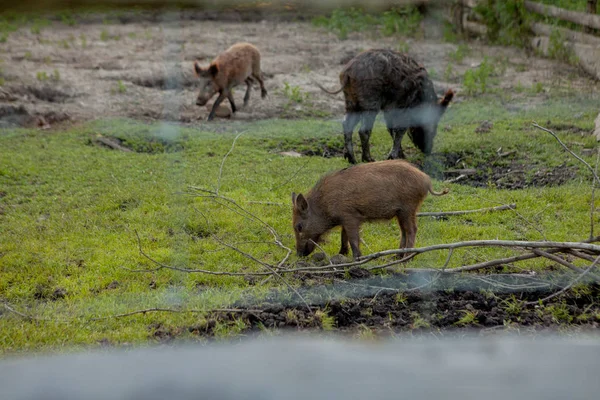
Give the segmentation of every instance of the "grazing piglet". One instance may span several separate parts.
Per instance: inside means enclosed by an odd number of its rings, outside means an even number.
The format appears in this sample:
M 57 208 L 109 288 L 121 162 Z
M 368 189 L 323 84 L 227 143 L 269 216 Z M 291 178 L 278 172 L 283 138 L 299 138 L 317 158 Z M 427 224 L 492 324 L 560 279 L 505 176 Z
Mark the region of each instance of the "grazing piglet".
M 250 96 L 251 84 L 255 79 L 260 84 L 261 90 L 261 97 L 265 98 L 267 94 L 261 74 L 259 50 L 251 44 L 247 43 L 237 43 L 216 57 L 207 68 L 201 68 L 197 62 L 194 63 L 195 73 L 201 80 L 200 85 L 201 89 L 196 101 L 196 105 L 203 106 L 218 92 L 219 94 L 207 119 L 212 120 L 219 105 L 226 97 L 229 101 L 232 109 L 232 113 L 237 112 L 232 93 L 232 88 L 244 83 L 248 86 L 244 98 L 244 106 L 246 106 Z
M 347 63 L 340 74 L 341 88 L 333 93 L 319 85 L 321 89 L 330 94 L 344 93 L 346 114 L 343 124 L 344 140 L 344 155 L 352 165 L 356 163 L 352 142 L 353 129 L 361 122 L 359 133 L 362 150 L 362 161 L 367 162 L 373 161 L 370 152 L 369 140 L 377 113 L 382 109 L 387 128 L 394 142 L 388 159 L 405 158 L 400 142 L 407 131 L 414 144 L 425 154 L 431 153 L 438 123 L 454 95 L 453 90 L 448 90 L 442 99 L 438 100 L 431 81 L 424 67 L 409 56 L 392 50 L 372 49 L 359 54 Z
M 414 248 L 417 230 L 416 214 L 428 193 L 438 196 L 448 194 L 448 188 L 439 193 L 433 191 L 429 176 L 404 160 L 387 160 L 346 168 L 323 177 L 307 195 L 292 193 L 293 211 L 292 221 L 296 239 L 296 247 L 298 256 L 307 256 L 312 252 L 324 233 L 337 226 L 342 225 L 340 254 L 348 254 L 348 241 L 355 259 L 361 256 L 359 245 L 359 227 L 363 221 L 388 220 L 396 216 L 402 235 L 399 248 Z

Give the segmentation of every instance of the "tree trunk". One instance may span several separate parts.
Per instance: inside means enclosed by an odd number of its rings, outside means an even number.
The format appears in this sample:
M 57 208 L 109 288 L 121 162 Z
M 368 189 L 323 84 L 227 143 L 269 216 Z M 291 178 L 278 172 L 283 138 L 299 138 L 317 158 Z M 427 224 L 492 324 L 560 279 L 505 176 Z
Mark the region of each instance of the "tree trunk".
M 600 29 L 600 15 L 572 11 L 531 1 L 525 1 L 525 7 L 528 11 L 547 16 L 553 17 L 574 23 L 578 25 L 585 26 L 596 29 Z

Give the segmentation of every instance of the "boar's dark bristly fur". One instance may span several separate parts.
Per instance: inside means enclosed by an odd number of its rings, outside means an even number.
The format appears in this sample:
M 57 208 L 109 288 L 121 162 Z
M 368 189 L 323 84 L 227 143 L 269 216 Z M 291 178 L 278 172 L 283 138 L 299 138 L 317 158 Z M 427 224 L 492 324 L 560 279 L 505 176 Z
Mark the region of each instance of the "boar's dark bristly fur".
M 247 43 L 237 43 L 215 58 L 207 68 L 203 68 L 195 61 L 194 68 L 196 74 L 200 80 L 200 91 L 196 101 L 196 105 L 203 106 L 218 92 L 220 96 L 216 99 L 207 120 L 212 120 L 219 105 L 226 97 L 229 101 L 232 109 L 232 113 L 236 113 L 236 107 L 232 94 L 233 87 L 245 83 L 247 88 L 244 98 L 244 107 L 248 104 L 250 95 L 251 85 L 254 81 L 258 81 L 261 89 L 261 97 L 264 98 L 267 94 L 262 77 L 260 62 L 261 59 L 259 50 L 251 44 Z
M 448 188 L 439 193 L 433 191 L 429 176 L 411 164 L 403 160 L 388 160 L 350 167 L 325 176 L 314 186 L 306 196 L 292 193 L 293 213 L 292 221 L 296 240 L 296 248 L 298 256 L 306 256 L 310 254 L 326 232 L 337 226 L 342 226 L 340 254 L 347 254 L 350 246 L 354 259 L 361 257 L 359 231 L 360 225 L 367 221 L 388 220 L 396 217 L 402 233 L 400 248 L 414 248 L 417 230 L 416 214 L 428 193 L 438 196 L 448 194 Z
M 383 111 L 387 128 L 393 140 L 393 145 L 388 159 L 405 158 L 400 142 L 407 131 L 414 144 L 425 154 L 431 153 L 438 123 L 454 95 L 453 90 L 448 90 L 439 102 L 425 68 L 409 56 L 392 50 L 373 49 L 361 53 L 347 63 L 340 74 L 341 89 L 336 92 L 331 92 L 318 85 L 329 94 L 344 92 L 346 116 L 343 123 L 344 141 L 344 154 L 351 164 L 356 164 L 352 142 L 352 132 L 360 121 L 359 135 L 362 149 L 362 161 L 367 162 L 372 161 L 369 142 L 372 129 L 378 112 Z

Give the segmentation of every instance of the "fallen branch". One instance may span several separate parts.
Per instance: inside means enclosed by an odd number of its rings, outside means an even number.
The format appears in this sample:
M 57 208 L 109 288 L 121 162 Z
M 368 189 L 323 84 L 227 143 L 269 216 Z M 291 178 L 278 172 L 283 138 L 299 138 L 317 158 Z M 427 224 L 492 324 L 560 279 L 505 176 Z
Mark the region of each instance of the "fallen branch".
M 485 208 L 469 210 L 452 211 L 442 212 L 421 212 L 417 213 L 417 216 L 422 217 L 428 216 L 429 217 L 434 217 L 449 216 L 469 214 L 473 213 L 488 212 L 507 210 L 512 210 L 516 209 L 516 204 L 510 204 L 501 206 Z
M 592 264 L 565 287 L 559 291 L 537 301 L 526 302 L 525 304 L 530 305 L 536 305 L 544 302 L 560 295 L 568 290 L 586 275 L 590 270 L 594 268 L 600 259 L 599 255 Z
M 548 253 L 538 249 L 534 249 L 533 252 L 548 259 L 558 263 L 580 274 L 584 271 L 574 265 L 563 259 L 557 256 Z M 591 275 L 595 280 L 600 281 L 600 278 L 594 275 Z

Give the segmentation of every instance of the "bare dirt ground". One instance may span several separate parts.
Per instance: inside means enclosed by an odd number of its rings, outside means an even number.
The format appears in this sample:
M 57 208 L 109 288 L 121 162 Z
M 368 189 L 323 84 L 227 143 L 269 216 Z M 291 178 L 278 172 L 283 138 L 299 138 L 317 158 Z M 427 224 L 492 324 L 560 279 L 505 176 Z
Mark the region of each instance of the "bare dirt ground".
M 510 88 L 518 84 L 529 87 L 535 82 L 546 84 L 569 84 L 571 88 L 589 91 L 593 84 L 575 68 L 562 63 L 532 56 L 521 50 L 470 44 L 471 54 L 457 62 L 448 57 L 459 46 L 441 41 L 441 22 L 427 19 L 423 21 L 424 38 L 403 40 L 396 37 L 383 37 L 373 33 L 352 33 L 347 40 L 340 40 L 334 34 L 305 22 L 294 22 L 287 20 L 253 18 L 249 21 L 208 20 L 175 14 L 150 19 L 130 18 L 122 21 L 96 18 L 68 26 L 56 21 L 36 34 L 27 26 L 10 35 L 6 42 L 0 44 L 3 60 L 2 73 L 5 83 L 0 89 L 0 121 L 5 125 L 52 124 L 63 120 L 80 121 L 109 117 L 128 117 L 145 120 L 164 119 L 192 124 L 207 117 L 207 108 L 195 106 L 196 80 L 193 71 L 194 59 L 206 64 L 220 52 L 239 41 L 249 41 L 262 51 L 262 67 L 269 96 L 263 100 L 255 87 L 248 107 L 235 115 L 234 119 L 247 120 L 283 117 L 290 118 L 309 116 L 342 118 L 343 100 L 341 94 L 334 98 L 320 91 L 312 81 L 330 88 L 339 88 L 338 74 L 344 62 L 362 50 L 375 47 L 397 49 L 408 46 L 408 51 L 426 66 L 434 79 L 436 90 L 440 93 L 450 87 L 459 92 L 456 101 L 461 101 L 461 86 L 459 82 L 466 69 L 479 65 L 486 54 L 497 63 L 502 62 L 499 87 Z M 452 63 L 453 79 L 444 82 L 448 63 Z M 240 87 L 234 95 L 240 105 L 245 89 Z

